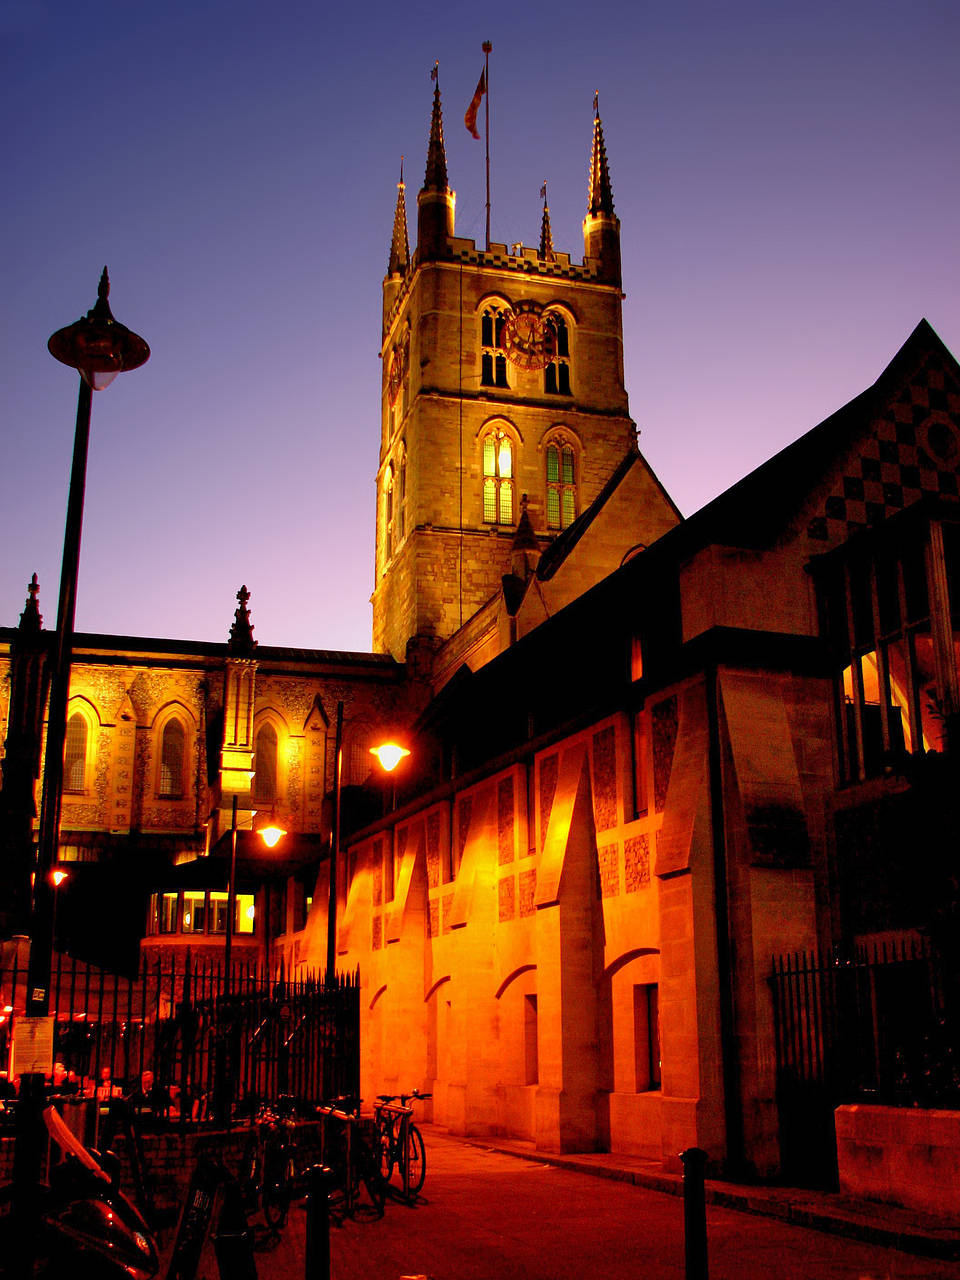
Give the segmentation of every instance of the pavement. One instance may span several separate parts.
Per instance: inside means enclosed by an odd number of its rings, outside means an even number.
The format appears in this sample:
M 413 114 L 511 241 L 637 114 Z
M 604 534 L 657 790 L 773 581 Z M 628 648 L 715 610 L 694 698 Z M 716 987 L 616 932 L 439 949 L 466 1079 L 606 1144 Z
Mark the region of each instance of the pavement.
M 381 1219 L 368 1209 L 331 1227 L 331 1280 L 593 1280 L 684 1280 L 682 1182 L 650 1161 L 610 1154 L 545 1155 L 528 1144 L 504 1140 L 454 1138 L 436 1126 L 424 1125 L 428 1172 L 422 1194 L 412 1206 L 391 1198 Z M 745 1186 L 709 1181 L 706 1186 L 709 1280 L 960 1280 L 960 1224 L 831 1193 L 776 1187 Z M 296 1204 L 279 1239 L 253 1223 L 258 1280 L 328 1280 L 305 1270 L 305 1207 Z M 221 1280 L 209 1243 L 202 1257 L 196 1280 Z M 172 1231 L 166 1242 L 166 1258 L 172 1249 Z

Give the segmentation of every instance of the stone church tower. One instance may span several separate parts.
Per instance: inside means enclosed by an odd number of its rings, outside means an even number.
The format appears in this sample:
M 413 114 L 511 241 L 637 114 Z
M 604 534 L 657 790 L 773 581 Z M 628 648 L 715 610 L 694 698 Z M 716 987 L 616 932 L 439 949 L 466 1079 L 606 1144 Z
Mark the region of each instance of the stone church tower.
M 373 645 L 402 661 L 414 636 L 446 641 L 500 591 L 503 575 L 510 572 L 517 532 L 543 550 L 597 500 L 629 454 L 641 464 L 624 386 L 619 233 L 599 112 L 594 118 L 583 262 L 554 249 L 546 200 L 538 248 L 491 243 L 484 248 L 454 233 L 455 194 L 448 184 L 439 87 L 435 88 L 425 176 L 417 201 L 417 242 L 412 256 L 409 250 L 404 186 L 401 173 L 383 301 L 381 442 L 377 486 L 376 582 L 373 597 Z

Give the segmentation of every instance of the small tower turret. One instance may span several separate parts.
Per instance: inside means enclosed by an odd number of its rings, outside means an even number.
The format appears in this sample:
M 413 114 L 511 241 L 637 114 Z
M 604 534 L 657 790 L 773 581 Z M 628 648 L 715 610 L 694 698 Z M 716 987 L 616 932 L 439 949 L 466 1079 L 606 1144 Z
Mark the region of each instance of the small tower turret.
M 410 264 L 410 258 L 405 200 L 405 184 L 403 178 L 403 157 L 401 156 L 400 176 L 394 218 L 389 260 L 383 290 L 383 334 L 385 335 L 389 317 L 400 292 Z
M 621 281 L 620 224 L 614 212 L 613 198 L 597 95 L 595 95 L 594 104 L 595 113 L 589 175 L 588 211 L 583 223 L 585 257 L 599 262 L 599 278 L 608 283 L 620 285 Z
M 455 194 L 448 185 L 441 106 L 437 67 L 435 66 L 433 76 L 435 84 L 426 170 L 424 184 L 418 195 L 418 222 L 417 255 L 418 262 L 431 261 L 445 256 L 449 239 L 454 235 Z

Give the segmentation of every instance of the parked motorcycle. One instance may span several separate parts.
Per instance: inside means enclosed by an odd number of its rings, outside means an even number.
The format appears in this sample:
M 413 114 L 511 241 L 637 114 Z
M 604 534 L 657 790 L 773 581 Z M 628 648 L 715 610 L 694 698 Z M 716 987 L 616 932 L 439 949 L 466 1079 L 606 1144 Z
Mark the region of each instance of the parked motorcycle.
M 54 1280 L 151 1280 L 159 1273 L 159 1260 L 155 1242 L 147 1222 L 118 1186 L 119 1163 L 116 1158 L 88 1150 L 74 1136 L 53 1106 L 47 1107 L 42 1115 L 49 1134 L 63 1154 L 62 1160 L 51 1168 L 49 1183 L 37 1188 L 37 1216 L 30 1219 L 40 1224 L 32 1244 L 38 1267 L 37 1276 Z M 15 1203 L 0 1221 L 0 1258 L 11 1259 L 19 1253 L 25 1227 Z M 12 1188 L 4 1189 L 7 1200 Z

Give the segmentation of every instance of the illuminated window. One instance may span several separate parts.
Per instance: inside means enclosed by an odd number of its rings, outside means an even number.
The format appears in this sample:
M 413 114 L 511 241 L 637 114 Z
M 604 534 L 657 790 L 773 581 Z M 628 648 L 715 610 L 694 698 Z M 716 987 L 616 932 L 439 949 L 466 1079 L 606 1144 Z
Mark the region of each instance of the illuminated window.
M 255 917 L 254 895 L 237 893 L 236 897 L 235 934 L 250 934 L 254 933 Z
M 79 712 L 69 718 L 66 731 L 64 774 L 64 791 L 78 793 L 83 792 L 85 783 L 87 739 L 87 722 Z
M 490 432 L 483 440 L 483 521 L 489 524 L 514 524 L 514 469 L 513 446 L 509 437 L 501 430 Z
M 183 792 L 183 781 L 185 742 L 185 735 L 183 726 L 179 719 L 175 718 L 167 722 L 163 730 L 161 752 L 160 795 L 169 798 L 182 796 Z
M 226 930 L 228 895 L 225 891 L 213 891 L 209 893 L 210 927 L 210 932 L 216 934 L 225 934 Z
M 201 934 L 205 932 L 206 916 L 205 904 L 206 894 L 201 891 L 186 891 L 183 896 L 183 917 L 182 932 L 187 933 Z
M 278 740 L 276 730 L 268 720 L 257 731 L 255 743 L 255 772 L 252 791 L 253 799 L 259 801 L 271 801 L 277 798 L 278 786 Z
M 481 385 L 505 388 L 509 385 L 507 379 L 506 357 L 503 347 L 504 312 L 499 309 L 489 308 L 483 312 L 481 319 Z
M 889 530 L 882 530 L 873 547 L 854 556 L 826 558 L 815 568 L 822 632 L 827 639 L 837 670 L 837 731 L 843 780 L 854 781 L 892 770 L 905 755 L 945 750 L 947 719 L 957 698 L 957 660 L 960 642 L 960 526 L 932 524 L 903 531 L 894 543 Z M 951 598 L 956 599 L 955 622 L 951 617 Z M 936 661 L 938 644 L 946 660 Z
M 570 377 L 570 352 L 567 322 L 558 313 L 552 312 L 547 317 L 547 322 L 553 332 L 553 340 L 552 344 L 553 358 L 544 368 L 544 388 L 546 393 L 569 396 L 571 392 Z
M 178 893 L 163 893 L 160 899 L 159 922 L 159 932 L 168 934 L 175 932 L 177 927 L 177 917 Z
M 546 454 L 547 524 L 550 529 L 566 528 L 575 520 L 577 512 L 576 467 L 574 451 L 570 444 L 561 440 L 547 444 Z

